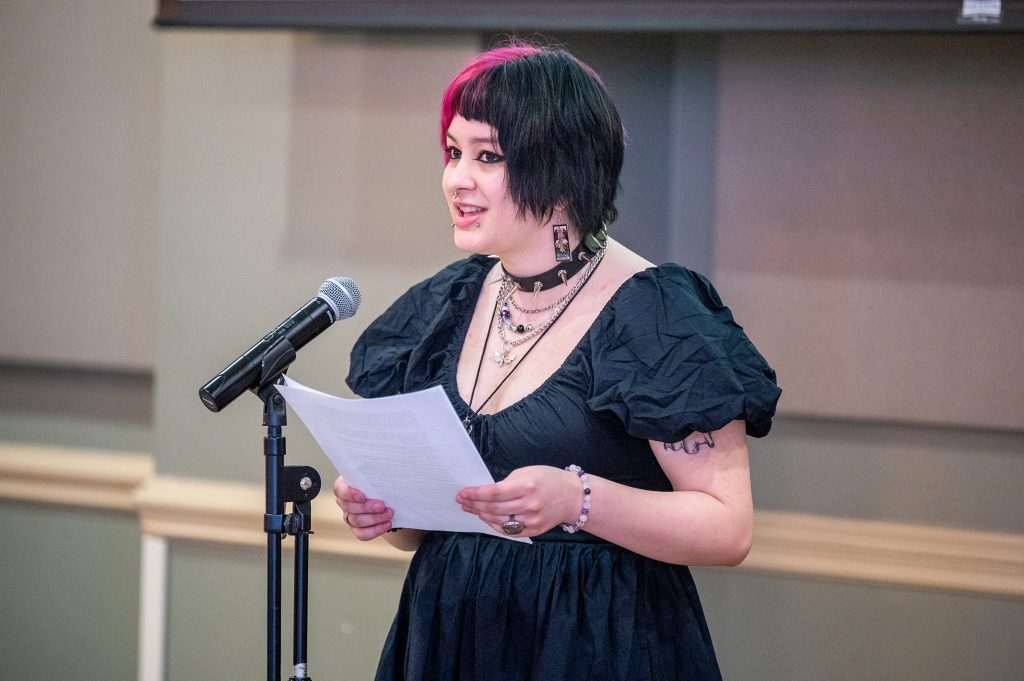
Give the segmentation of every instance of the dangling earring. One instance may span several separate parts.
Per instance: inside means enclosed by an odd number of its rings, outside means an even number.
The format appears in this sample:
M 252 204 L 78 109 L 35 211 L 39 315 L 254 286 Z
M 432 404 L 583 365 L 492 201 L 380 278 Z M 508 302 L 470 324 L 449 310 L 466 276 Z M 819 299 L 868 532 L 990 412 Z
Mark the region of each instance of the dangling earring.
M 553 235 L 554 255 L 555 261 L 568 261 L 572 259 L 571 251 L 568 236 L 568 225 L 560 221 L 556 224 L 552 224 Z

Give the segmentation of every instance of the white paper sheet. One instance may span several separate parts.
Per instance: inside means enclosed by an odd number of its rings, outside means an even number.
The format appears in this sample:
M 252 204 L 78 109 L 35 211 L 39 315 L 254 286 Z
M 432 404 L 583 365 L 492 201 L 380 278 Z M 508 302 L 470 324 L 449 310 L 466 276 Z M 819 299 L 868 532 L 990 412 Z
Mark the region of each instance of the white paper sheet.
M 494 483 L 493 479 L 441 387 L 396 396 L 371 399 L 344 399 L 313 390 L 285 376 L 286 384 L 276 386 L 293 411 L 297 414 L 345 480 L 371 498 L 381 499 L 394 510 L 393 527 L 483 533 L 529 543 L 530 539 L 510 537 L 494 530 L 475 515 L 463 511 L 455 500 L 456 493 L 463 487 Z

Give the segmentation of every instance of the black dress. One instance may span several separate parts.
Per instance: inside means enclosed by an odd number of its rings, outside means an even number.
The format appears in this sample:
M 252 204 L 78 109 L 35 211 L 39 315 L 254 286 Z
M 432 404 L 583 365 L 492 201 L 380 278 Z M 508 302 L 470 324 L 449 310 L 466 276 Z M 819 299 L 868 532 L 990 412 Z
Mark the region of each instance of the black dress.
M 527 545 L 481 534 L 428 532 L 412 560 L 396 617 L 381 656 L 376 680 L 437 681 L 621 681 L 719 679 L 720 674 L 702 609 L 688 568 L 646 558 L 583 532 L 569 534 L 556 527 Z M 531 394 L 496 414 L 475 417 L 471 436 L 494 479 L 500 481 L 516 468 L 539 464 L 563 467 L 575 463 L 591 474 L 638 488 L 663 491 L 672 489 L 646 441 L 677 442 L 693 432 L 711 432 L 736 419 L 746 419 L 747 433 L 758 438 L 768 433 L 779 394 L 774 375 L 705 278 L 673 264 L 638 272 L 621 286 L 561 367 Z M 485 277 L 495 260 L 475 255 L 457 262 L 409 290 L 366 330 L 353 349 L 348 385 L 360 396 L 377 397 L 442 385 L 460 418 L 470 412 L 455 383 L 458 358 Z

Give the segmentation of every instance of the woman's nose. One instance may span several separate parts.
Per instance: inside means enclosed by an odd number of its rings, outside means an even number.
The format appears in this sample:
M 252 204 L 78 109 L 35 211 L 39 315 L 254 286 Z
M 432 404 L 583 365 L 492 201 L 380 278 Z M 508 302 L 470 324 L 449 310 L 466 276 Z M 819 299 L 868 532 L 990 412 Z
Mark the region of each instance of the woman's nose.
M 445 178 L 445 189 L 450 193 L 460 189 L 470 189 L 474 184 L 470 164 L 463 160 L 449 161 L 449 166 Z

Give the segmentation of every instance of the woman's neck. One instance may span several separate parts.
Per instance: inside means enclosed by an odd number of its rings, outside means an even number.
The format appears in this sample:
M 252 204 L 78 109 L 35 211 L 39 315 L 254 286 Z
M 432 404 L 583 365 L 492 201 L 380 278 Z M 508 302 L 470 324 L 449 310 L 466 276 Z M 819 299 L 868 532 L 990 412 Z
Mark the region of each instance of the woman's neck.
M 543 247 L 536 246 L 528 250 L 513 253 L 499 254 L 502 270 L 512 277 L 530 279 L 534 276 L 545 273 L 559 265 L 561 261 L 555 260 L 553 240 L 549 237 L 547 242 Z M 570 291 L 583 272 L 584 267 L 567 277 L 565 285 L 560 281 L 549 287 L 545 287 L 536 293 L 529 287 L 523 287 L 515 293 L 516 299 L 532 307 L 542 307 L 557 300 Z M 570 252 L 575 252 L 581 241 L 579 237 L 570 234 Z
M 510 252 L 496 254 L 500 260 L 505 271 L 519 277 L 527 277 L 545 272 L 556 266 L 558 262 L 554 256 L 554 242 L 549 229 L 544 229 L 546 239 L 538 239 L 518 250 Z M 580 237 L 570 234 L 569 239 L 569 251 L 575 249 L 580 242 Z

